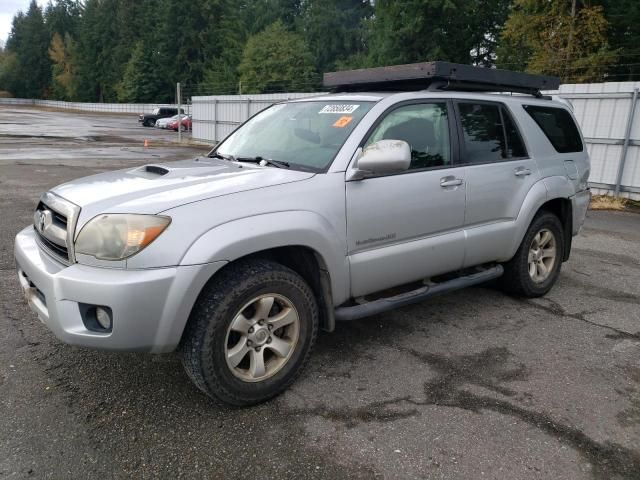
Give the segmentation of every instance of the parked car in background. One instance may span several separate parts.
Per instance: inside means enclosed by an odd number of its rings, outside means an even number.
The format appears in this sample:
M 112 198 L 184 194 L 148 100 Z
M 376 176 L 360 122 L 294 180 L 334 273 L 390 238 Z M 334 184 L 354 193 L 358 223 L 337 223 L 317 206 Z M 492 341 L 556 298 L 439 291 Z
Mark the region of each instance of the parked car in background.
M 192 128 L 192 120 L 190 115 L 188 116 L 183 116 L 181 121 L 182 125 L 182 130 L 184 131 L 191 130 Z M 169 122 L 166 128 L 176 131 L 178 130 L 178 120 L 176 115 L 176 119 Z
M 177 114 L 171 117 L 163 118 L 162 118 L 156 121 L 155 126 L 156 128 L 167 129 L 169 124 L 174 121 L 178 122 L 177 121 L 180 117 L 184 117 L 184 115 L 182 114 Z
M 180 108 L 180 113 L 177 108 L 168 107 L 158 107 L 153 110 L 151 114 L 140 114 L 138 120 L 139 123 L 146 127 L 150 127 L 154 126 L 159 119 L 171 117 L 179 113 L 183 114 L 184 114 L 184 110 Z

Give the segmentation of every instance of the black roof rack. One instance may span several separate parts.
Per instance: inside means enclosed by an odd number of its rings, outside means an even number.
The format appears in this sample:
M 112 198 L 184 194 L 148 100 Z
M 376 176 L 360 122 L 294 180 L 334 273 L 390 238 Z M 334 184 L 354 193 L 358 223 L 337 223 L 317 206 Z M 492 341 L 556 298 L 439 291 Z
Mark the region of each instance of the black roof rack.
M 323 85 L 334 91 L 350 92 L 379 91 L 455 90 L 464 91 L 499 92 L 514 92 L 541 96 L 540 90 L 558 90 L 560 83 L 560 78 L 552 76 L 530 74 L 505 70 L 486 68 L 440 61 L 325 73 L 323 79 Z

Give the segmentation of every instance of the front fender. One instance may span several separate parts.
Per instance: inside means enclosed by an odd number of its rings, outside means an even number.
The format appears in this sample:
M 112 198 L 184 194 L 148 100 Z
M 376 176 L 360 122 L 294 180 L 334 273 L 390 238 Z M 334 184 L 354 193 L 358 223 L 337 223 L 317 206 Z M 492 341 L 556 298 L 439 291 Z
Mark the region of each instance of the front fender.
M 330 273 L 333 298 L 336 304 L 344 302 L 349 296 L 349 275 L 345 241 L 324 217 L 309 211 L 281 211 L 242 218 L 216 226 L 199 237 L 190 247 L 180 261 L 180 265 L 191 265 L 209 263 L 219 261 L 232 261 L 248 255 L 273 248 L 289 246 L 305 246 L 317 252 L 322 258 Z

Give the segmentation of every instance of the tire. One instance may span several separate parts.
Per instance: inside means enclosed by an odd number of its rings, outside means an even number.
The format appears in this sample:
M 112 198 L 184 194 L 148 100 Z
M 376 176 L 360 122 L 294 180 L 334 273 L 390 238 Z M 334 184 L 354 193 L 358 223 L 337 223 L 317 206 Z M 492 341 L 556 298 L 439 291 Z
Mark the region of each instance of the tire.
M 180 347 L 182 362 L 187 374 L 197 387 L 212 398 L 236 406 L 247 406 L 263 402 L 277 395 L 289 387 L 299 375 L 308 361 L 318 333 L 318 309 L 312 289 L 297 273 L 282 265 L 268 260 L 246 260 L 227 267 L 210 281 L 202 291 L 191 313 Z M 260 368 L 260 357 L 264 362 L 264 372 Z
M 156 120 L 152 119 L 147 120 L 148 126 L 153 127 L 155 126 Z
M 529 298 L 544 296 L 555 284 L 560 273 L 564 248 L 564 238 L 562 224 L 555 214 L 545 211 L 540 211 L 533 219 L 514 257 L 508 262 L 504 264 L 504 274 L 499 280 L 501 288 L 508 293 Z M 547 237 L 545 232 L 549 233 L 552 237 Z

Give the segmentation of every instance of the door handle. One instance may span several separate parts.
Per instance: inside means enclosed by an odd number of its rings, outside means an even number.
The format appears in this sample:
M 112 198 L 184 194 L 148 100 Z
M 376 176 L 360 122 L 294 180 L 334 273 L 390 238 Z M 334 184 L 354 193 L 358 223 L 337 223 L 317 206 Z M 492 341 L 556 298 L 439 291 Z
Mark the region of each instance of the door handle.
M 463 181 L 462 179 L 453 177 L 454 176 L 447 176 L 449 177 L 445 177 L 441 178 L 440 182 L 440 186 L 443 187 L 449 187 L 462 185 Z
M 530 169 L 522 167 L 518 168 L 517 168 L 514 173 L 515 176 L 527 176 L 531 174 L 532 173 Z

